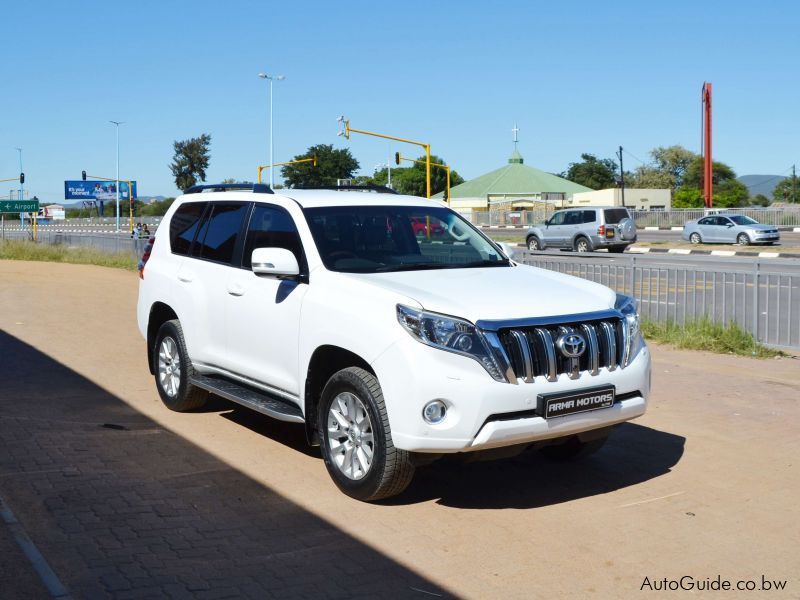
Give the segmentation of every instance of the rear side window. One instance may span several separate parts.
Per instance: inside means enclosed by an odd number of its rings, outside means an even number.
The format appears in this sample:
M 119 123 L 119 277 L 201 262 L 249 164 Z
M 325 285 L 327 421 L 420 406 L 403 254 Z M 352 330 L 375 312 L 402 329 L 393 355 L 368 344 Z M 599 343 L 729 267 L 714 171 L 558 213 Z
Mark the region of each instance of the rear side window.
M 175 212 L 170 222 L 169 233 L 170 231 L 170 246 L 173 253 L 181 255 L 188 255 L 191 249 L 192 243 L 195 237 L 200 219 L 207 205 L 207 202 L 191 202 L 181 205 Z
M 583 216 L 582 223 L 594 223 L 596 220 L 596 212 L 593 210 L 583 210 Z
M 299 235 L 292 217 L 285 211 L 277 207 L 262 205 L 256 205 L 253 210 L 248 229 L 242 260 L 242 266 L 250 269 L 253 249 L 266 247 L 287 249 L 295 255 L 299 265 L 303 266 L 303 257 Z
M 576 225 L 581 224 L 582 220 L 582 211 L 568 211 L 566 215 L 564 222 L 565 225 Z
M 605 220 L 607 224 L 618 224 L 623 220 L 630 217 L 627 210 L 623 208 L 613 208 L 611 209 L 605 209 Z
M 192 255 L 209 260 L 228 264 L 232 262 L 238 236 L 248 207 L 247 203 L 216 203 L 212 206 L 211 213 L 202 227 L 202 236 L 198 235 Z

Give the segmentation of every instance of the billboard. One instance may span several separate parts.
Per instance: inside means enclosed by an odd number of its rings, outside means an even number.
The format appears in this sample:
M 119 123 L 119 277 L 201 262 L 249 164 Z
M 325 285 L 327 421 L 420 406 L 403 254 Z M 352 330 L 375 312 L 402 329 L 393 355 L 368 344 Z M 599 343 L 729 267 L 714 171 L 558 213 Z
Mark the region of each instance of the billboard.
M 65 200 L 83 200 L 116 201 L 116 188 L 117 182 L 114 180 L 106 180 L 88 181 L 78 180 L 76 181 L 65 181 Z M 120 181 L 120 200 L 129 200 L 128 182 Z M 137 186 L 134 180 L 132 186 L 133 197 L 137 198 Z

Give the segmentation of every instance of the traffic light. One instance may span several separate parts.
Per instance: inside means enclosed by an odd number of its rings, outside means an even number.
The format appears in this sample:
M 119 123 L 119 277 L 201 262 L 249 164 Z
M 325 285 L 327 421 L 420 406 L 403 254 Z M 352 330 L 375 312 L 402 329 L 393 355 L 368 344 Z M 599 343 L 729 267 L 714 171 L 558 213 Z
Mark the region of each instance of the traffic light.
M 25 176 L 24 173 L 20 173 L 20 177 L 19 178 L 20 184 L 24 184 L 25 180 Z
M 401 157 L 399 152 L 396 152 L 395 155 L 395 161 L 396 165 L 400 165 L 401 161 Z
M 85 170 L 83 171 L 82 172 L 82 180 L 85 181 L 87 180 L 87 175 Z

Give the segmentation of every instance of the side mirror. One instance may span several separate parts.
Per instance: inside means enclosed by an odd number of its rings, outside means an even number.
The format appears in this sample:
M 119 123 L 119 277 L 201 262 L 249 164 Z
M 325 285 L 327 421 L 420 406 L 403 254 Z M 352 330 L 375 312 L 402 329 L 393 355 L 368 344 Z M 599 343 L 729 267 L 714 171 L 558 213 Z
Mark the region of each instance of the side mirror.
M 513 256 L 515 251 L 513 247 L 509 244 L 505 242 L 498 242 L 497 244 L 506 256 L 508 258 L 513 261 Z
M 280 278 L 289 278 L 299 276 L 299 266 L 296 257 L 291 251 L 281 248 L 257 248 L 252 251 L 251 260 L 252 270 L 254 274 L 261 276 L 270 276 Z
M 732 223 L 728 223 L 727 226 L 729 228 L 733 227 L 735 225 Z

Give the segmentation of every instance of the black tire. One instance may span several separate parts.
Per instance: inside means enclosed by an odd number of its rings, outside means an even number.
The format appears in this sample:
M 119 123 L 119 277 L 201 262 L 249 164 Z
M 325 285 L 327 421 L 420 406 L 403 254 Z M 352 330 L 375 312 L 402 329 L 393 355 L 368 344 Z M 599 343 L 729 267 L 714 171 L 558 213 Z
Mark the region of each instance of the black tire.
M 613 246 L 608 248 L 609 253 L 623 253 L 626 247 L 624 246 Z
M 527 240 L 527 244 L 528 250 L 532 251 L 536 251 L 541 250 L 541 244 L 539 240 L 536 236 L 530 236 Z
M 590 252 L 593 250 L 592 245 L 589 239 L 584 236 L 580 236 L 575 239 L 574 246 L 574 250 L 577 252 Z
M 608 439 L 607 435 L 584 442 L 580 441 L 578 437 L 573 437 L 569 438 L 563 443 L 555 445 L 550 445 L 539 448 L 539 452 L 548 459 L 556 461 L 568 461 L 577 460 L 588 456 L 596 452 L 601 449 Z
M 318 408 L 318 427 L 323 459 L 330 476 L 339 489 L 349 496 L 362 501 L 375 501 L 397 495 L 404 491 L 412 480 L 415 470 L 410 452 L 394 448 L 387 412 L 379 383 L 374 375 L 359 367 L 350 367 L 339 371 L 332 376 L 324 387 Z M 359 399 L 368 413 L 371 423 L 373 439 L 372 461 L 366 473 L 359 479 L 350 479 L 332 460 L 331 443 L 328 437 L 328 427 L 329 411 L 337 396 L 344 392 L 349 392 Z
M 741 246 L 747 246 L 751 243 L 749 238 L 747 234 L 745 233 L 740 233 L 737 237 L 737 244 Z
M 162 401 L 168 409 L 178 412 L 183 412 L 198 409 L 206 403 L 208 396 L 207 391 L 192 385 L 188 381 L 194 372 L 186 347 L 180 322 L 176 319 L 163 323 L 157 334 L 153 351 L 153 369 L 157 388 Z M 179 368 L 179 383 L 176 391 L 173 395 L 165 388 L 160 371 L 160 352 L 163 342 L 169 338 L 173 342 L 177 351 L 177 361 Z
M 698 244 L 702 243 L 702 239 L 699 233 L 695 232 L 693 232 L 689 237 L 689 239 L 690 243 L 694 244 Z

